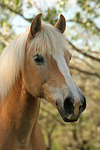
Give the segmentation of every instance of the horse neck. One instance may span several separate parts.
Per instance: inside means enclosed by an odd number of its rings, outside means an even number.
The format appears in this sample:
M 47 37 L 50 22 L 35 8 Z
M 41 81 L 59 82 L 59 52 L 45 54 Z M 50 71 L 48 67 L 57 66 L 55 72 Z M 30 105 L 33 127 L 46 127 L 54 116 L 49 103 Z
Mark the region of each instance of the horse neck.
M 34 128 L 37 121 L 38 116 L 39 112 L 39 108 L 40 104 L 39 100 L 35 99 L 27 90 L 21 77 L 21 75 L 15 82 L 15 83 L 9 92 L 6 99 L 5 100 L 3 106 L 2 105 L 1 117 L 3 121 L 4 122 L 3 127 L 7 128 L 7 131 L 11 132 L 9 134 L 13 133 L 17 140 L 22 143 L 23 142 L 24 142 L 23 145 L 27 141 L 33 129 Z M 7 132 L 6 134 L 7 136 Z

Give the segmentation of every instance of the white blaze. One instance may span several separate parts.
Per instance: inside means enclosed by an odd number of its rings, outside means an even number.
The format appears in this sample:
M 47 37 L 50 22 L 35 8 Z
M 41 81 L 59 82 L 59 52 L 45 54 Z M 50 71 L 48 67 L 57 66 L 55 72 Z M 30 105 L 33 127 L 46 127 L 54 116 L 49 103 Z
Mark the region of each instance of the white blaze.
M 55 55 L 57 56 L 53 56 L 57 63 L 59 69 L 61 73 L 64 77 L 65 80 L 67 84 L 70 88 L 70 89 L 72 92 L 74 96 L 74 99 L 78 101 L 80 101 L 80 100 L 76 86 L 72 79 L 70 74 L 69 69 L 65 60 L 65 59 L 63 55 L 58 56 L 60 55 Z

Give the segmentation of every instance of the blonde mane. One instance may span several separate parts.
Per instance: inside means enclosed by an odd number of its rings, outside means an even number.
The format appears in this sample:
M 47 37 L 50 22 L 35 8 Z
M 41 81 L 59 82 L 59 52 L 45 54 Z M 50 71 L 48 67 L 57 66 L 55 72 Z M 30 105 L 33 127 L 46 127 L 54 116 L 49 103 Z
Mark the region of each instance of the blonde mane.
M 28 30 L 24 33 L 23 33 L 16 38 L 15 39 L 15 40 L 10 43 L 5 49 L 2 53 L 0 57 L 0 96 L 3 100 L 7 94 L 9 90 L 12 86 L 14 84 L 15 80 L 18 76 L 20 71 L 22 71 L 24 66 L 25 51 L 26 41 L 28 36 L 29 30 Z M 66 42 L 65 37 L 62 33 L 58 32 L 58 30 L 54 27 L 53 26 L 46 23 L 43 23 L 41 29 L 35 36 L 35 38 L 33 38 L 28 52 L 30 52 L 31 47 L 32 48 L 34 52 L 35 51 L 37 52 L 38 51 L 41 53 L 50 55 L 54 56 L 60 54 L 60 55 L 64 55 L 64 50 L 66 50 Z
M 28 33 L 29 32 L 26 32 L 22 34 L 17 37 L 5 48 L 0 57 L 0 95 L 3 100 L 4 98 L 7 94 L 7 93 L 14 83 L 15 79 L 19 74 L 19 71 L 22 70 L 22 69 L 24 65 L 25 48 L 25 47 Z

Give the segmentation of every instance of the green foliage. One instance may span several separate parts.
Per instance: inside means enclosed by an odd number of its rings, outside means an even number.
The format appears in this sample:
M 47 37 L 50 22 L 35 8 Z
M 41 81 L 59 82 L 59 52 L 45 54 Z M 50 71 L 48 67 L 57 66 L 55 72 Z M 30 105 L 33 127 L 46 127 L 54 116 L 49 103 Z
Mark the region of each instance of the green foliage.
M 57 3 L 57 4 L 59 8 L 60 13 L 64 10 L 66 9 L 66 2 L 69 0 L 58 0 Z
M 55 9 L 57 8 L 51 8 L 53 9 L 48 9 L 47 12 L 46 17 L 43 17 L 43 20 L 52 24 L 52 25 L 56 25 L 55 24 L 57 20 L 57 16 L 59 13 L 60 12 Z
M 91 32 L 92 30 L 94 34 L 95 31 L 97 29 L 92 27 L 94 27 L 94 19 L 98 18 L 99 16 L 98 8 L 99 9 L 100 8 L 100 4 L 98 0 L 91 0 L 93 1 L 89 0 L 81 0 L 83 1 L 79 0 L 77 2 L 79 6 L 82 10 L 81 12 L 77 12 L 76 17 L 75 15 L 75 20 L 76 22 L 81 24 L 82 25 L 87 29 L 88 28 L 90 28 Z

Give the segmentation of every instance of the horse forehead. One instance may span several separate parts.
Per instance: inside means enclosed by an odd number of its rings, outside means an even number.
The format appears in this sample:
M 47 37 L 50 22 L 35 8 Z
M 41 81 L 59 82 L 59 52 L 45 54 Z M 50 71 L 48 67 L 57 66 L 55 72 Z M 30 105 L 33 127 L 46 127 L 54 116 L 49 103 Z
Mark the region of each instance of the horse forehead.
M 32 50 L 34 54 L 35 51 L 36 53 L 36 50 L 41 53 L 43 54 L 54 55 L 56 53 L 64 53 L 64 52 L 66 48 L 66 44 L 67 44 L 65 36 L 62 33 L 58 32 L 58 30 L 56 28 L 51 26 L 47 24 L 43 24 L 40 31 L 33 37 L 30 40 L 30 34 L 29 32 L 28 41 L 28 51 Z

